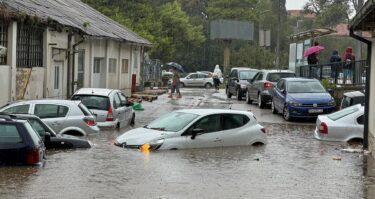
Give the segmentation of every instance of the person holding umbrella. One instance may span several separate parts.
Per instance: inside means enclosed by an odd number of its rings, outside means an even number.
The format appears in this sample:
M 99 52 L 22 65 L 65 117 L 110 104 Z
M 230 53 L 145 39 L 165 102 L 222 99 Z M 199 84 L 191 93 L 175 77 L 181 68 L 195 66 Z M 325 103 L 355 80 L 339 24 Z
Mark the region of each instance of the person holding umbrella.
M 170 66 L 173 74 L 172 79 L 171 91 L 169 96 L 167 97 L 169 98 L 173 98 L 173 94 L 176 90 L 177 96 L 177 98 L 181 98 L 182 96 L 179 89 L 180 83 L 180 75 L 178 71 L 182 71 L 183 73 L 183 69 L 182 66 L 176 63 L 172 62 L 168 63 L 167 62 L 167 66 Z
M 307 57 L 308 65 L 311 67 L 316 67 L 319 61 L 318 53 L 324 50 L 325 49 L 322 45 L 321 47 L 318 42 L 315 42 L 313 46 L 309 48 L 304 52 L 304 56 Z M 315 69 L 316 72 L 314 73 L 317 78 L 318 75 L 318 70 Z

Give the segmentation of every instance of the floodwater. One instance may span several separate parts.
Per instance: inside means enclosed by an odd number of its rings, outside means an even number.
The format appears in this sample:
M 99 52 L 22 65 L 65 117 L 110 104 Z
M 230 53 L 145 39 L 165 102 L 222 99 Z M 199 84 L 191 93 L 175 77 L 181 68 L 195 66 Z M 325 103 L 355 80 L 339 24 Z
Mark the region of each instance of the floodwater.
M 147 153 L 136 150 L 119 148 L 113 145 L 114 139 L 127 129 L 119 131 L 103 131 L 98 135 L 88 136 L 95 145 L 92 149 L 86 150 L 56 151 L 49 151 L 47 163 L 42 168 L 18 167 L 0 167 L 0 199 L 27 198 L 172 198 L 289 198 L 338 198 L 342 199 L 371 198 L 368 194 L 373 194 L 373 178 L 363 177 L 372 172 L 374 167 L 366 167 L 372 160 L 358 153 L 342 153 L 339 149 L 347 147 L 344 143 L 321 142 L 313 138 L 314 124 L 303 124 L 266 121 L 267 117 L 263 115 L 261 123 L 268 129 L 268 144 L 264 146 L 246 147 L 236 147 L 169 151 L 152 151 Z M 227 101 L 211 96 L 216 94 L 203 94 L 204 90 L 192 90 L 191 95 L 187 89 L 181 101 L 168 99 L 164 96 L 151 103 L 144 102 L 145 111 L 137 113 L 136 126 L 142 126 L 159 115 L 176 109 L 196 107 L 198 103 L 204 107 L 223 108 L 228 107 L 228 102 L 236 102 L 235 100 Z M 270 110 L 256 110 L 267 114 Z M 241 104 L 252 108 L 256 109 L 254 105 Z

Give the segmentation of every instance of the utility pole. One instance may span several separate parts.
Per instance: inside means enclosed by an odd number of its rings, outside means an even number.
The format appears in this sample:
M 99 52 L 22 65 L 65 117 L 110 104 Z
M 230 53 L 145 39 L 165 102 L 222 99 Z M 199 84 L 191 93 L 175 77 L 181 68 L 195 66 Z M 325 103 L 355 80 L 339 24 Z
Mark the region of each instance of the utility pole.
M 278 0 L 278 16 L 277 33 L 277 37 L 276 54 L 276 59 L 275 64 L 278 69 L 281 70 L 280 61 L 280 31 L 281 15 L 281 0 Z

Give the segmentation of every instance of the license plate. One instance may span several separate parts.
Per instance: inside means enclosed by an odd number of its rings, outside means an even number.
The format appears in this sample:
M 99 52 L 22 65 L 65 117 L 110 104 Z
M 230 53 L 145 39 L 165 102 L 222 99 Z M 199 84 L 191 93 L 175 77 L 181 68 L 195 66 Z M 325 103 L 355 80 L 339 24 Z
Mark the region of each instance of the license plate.
M 323 109 L 309 109 L 308 112 L 311 113 L 322 113 L 323 111 Z

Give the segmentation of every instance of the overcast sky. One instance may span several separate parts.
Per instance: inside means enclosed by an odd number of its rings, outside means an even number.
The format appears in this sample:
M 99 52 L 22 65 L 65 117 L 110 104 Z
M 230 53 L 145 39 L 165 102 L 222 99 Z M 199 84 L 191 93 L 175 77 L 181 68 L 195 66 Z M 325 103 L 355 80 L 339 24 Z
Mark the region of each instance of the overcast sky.
M 295 10 L 302 9 L 304 4 L 309 0 L 286 0 L 286 6 L 287 10 Z

